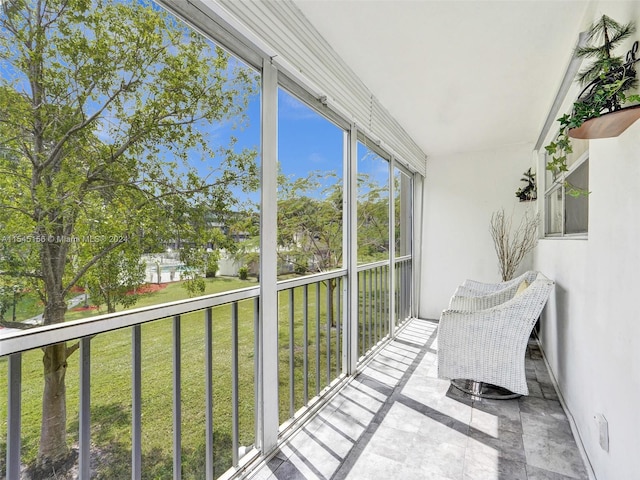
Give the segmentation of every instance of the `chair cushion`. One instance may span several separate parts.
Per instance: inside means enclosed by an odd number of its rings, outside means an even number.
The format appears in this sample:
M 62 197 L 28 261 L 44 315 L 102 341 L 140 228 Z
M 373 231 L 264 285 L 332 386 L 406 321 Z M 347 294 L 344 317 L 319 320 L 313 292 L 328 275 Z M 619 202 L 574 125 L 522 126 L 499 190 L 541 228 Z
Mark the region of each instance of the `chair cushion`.
M 523 280 L 520 284 L 514 296 L 517 296 L 523 292 L 528 288 L 529 284 L 526 280 Z

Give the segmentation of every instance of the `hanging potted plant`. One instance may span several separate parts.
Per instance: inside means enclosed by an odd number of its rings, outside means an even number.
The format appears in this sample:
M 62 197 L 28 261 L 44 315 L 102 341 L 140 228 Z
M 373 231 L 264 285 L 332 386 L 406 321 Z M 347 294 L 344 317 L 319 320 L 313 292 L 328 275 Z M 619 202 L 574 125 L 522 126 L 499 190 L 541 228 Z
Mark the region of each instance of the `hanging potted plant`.
M 535 173 L 531 173 L 531 167 L 525 172 L 523 174 L 523 178 L 521 178 L 521 181 L 525 182 L 525 186 L 519 188 L 514 194 L 519 198 L 521 202 L 528 201 L 532 201 L 537 199 L 536 183 L 535 178 Z
M 638 44 L 637 40 L 625 58 L 613 55 L 613 51 L 618 44 L 629 37 L 636 30 L 633 22 L 623 25 L 604 15 L 588 29 L 587 45 L 576 49 L 575 53 L 577 57 L 594 59 L 592 63 L 579 73 L 576 79 L 584 88 L 573 105 L 572 112 L 559 118 L 560 130 L 557 138 L 544 148 L 551 157 L 546 168 L 557 176 L 567 171 L 567 155 L 573 152 L 570 138 L 603 138 L 620 133 L 640 116 L 640 106 L 629 107 L 624 105 L 640 101 L 640 95 L 626 95 L 629 90 L 636 87 L 637 81 L 635 67 Z M 586 122 L 606 115 L 617 115 L 625 121 L 617 121 L 614 128 L 603 128 L 604 121 L 586 128 Z M 577 189 L 570 188 L 568 193 L 578 195 L 585 193 Z

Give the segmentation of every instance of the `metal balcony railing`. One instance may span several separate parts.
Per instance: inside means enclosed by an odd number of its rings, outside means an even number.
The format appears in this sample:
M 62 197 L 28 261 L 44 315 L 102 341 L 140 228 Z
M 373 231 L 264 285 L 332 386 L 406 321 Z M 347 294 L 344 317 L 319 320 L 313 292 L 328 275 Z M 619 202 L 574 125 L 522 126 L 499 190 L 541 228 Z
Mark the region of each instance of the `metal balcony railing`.
M 342 317 L 344 296 L 343 289 L 346 270 L 340 270 L 326 273 L 278 282 L 280 319 L 279 324 L 279 390 L 280 404 L 279 415 L 281 425 L 296 417 L 296 413 L 308 406 L 311 398 L 319 395 L 337 379 L 342 376 L 341 360 L 343 351 L 342 340 Z
M 42 347 L 63 342 L 79 343 L 79 351 L 69 359 L 66 378 L 69 440 L 78 450 L 79 478 L 86 479 L 99 472 L 111 478 L 191 477 L 213 479 L 259 453 L 253 446 L 258 444 L 258 370 L 261 362 L 259 298 L 260 286 L 136 309 L 7 334 L 0 341 L 0 478 L 19 479 L 23 464 L 33 459 L 37 451 L 42 401 Z M 345 377 L 345 350 L 349 344 L 343 334 L 346 315 L 347 270 L 335 271 L 278 282 L 279 394 L 281 431 L 291 425 L 310 405 Z M 395 260 L 395 289 L 392 303 L 389 261 L 358 266 L 358 354 L 362 362 L 390 335 L 390 308 L 394 302 L 397 321 L 404 320 L 410 312 L 411 257 Z

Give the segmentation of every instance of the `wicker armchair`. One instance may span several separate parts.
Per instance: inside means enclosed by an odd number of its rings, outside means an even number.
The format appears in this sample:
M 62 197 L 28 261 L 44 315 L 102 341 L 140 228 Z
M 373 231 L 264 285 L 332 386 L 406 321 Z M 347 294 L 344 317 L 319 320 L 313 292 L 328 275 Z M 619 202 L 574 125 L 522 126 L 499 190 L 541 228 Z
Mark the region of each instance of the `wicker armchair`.
M 479 296 L 493 293 L 515 286 L 516 289 L 525 279 L 529 285 L 536 279 L 538 272 L 534 271 L 527 271 L 521 275 L 505 282 L 495 283 L 485 283 L 469 279 L 465 280 L 461 286 L 456 291 L 455 296 Z
M 525 352 L 530 334 L 554 287 L 554 282 L 539 274 L 537 278 L 524 291 L 513 298 L 492 308 L 474 311 L 446 310 L 442 312 L 438 329 L 438 377 L 450 379 L 466 379 L 498 386 L 520 395 L 528 395 L 525 371 Z
M 509 281 L 496 284 L 489 284 L 473 281 L 475 280 L 466 280 L 463 285 L 459 286 L 450 300 L 448 310 L 454 310 L 473 311 L 491 308 L 503 303 L 513 298 L 522 287 L 530 285 L 536 278 L 538 273 L 534 271 L 528 271 L 523 274 Z M 476 285 L 475 288 L 467 285 Z
M 477 294 L 473 295 L 466 292 L 460 292 L 460 286 L 455 293 L 450 299 L 448 309 L 452 310 L 471 311 L 482 310 L 494 307 L 514 298 L 517 293 L 530 284 L 528 281 L 527 283 L 515 284 L 494 292 L 486 294 Z

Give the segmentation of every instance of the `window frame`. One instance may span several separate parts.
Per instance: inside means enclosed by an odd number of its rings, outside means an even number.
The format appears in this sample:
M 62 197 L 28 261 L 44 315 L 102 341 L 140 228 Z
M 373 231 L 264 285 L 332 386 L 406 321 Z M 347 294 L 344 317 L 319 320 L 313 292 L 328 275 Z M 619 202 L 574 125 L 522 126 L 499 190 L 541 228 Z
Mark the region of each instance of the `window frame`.
M 566 223 L 567 219 L 566 208 L 567 191 L 566 184 L 568 180 L 578 169 L 586 164 L 588 173 L 589 151 L 588 146 L 585 151 L 573 162 L 566 172 L 560 172 L 558 175 L 545 176 L 544 207 L 544 215 L 545 219 L 544 226 L 544 238 L 549 238 L 556 239 L 560 238 L 573 239 L 587 239 L 589 230 L 588 223 L 588 209 L 587 212 L 587 222 L 585 232 L 566 233 Z M 561 217 L 560 221 L 561 225 L 561 232 L 549 232 L 550 219 L 549 210 L 551 196 L 560 191 L 561 193 L 560 207 Z M 545 156 L 545 168 L 549 161 L 548 152 Z M 586 196 L 588 203 L 588 193 Z

